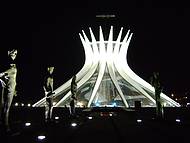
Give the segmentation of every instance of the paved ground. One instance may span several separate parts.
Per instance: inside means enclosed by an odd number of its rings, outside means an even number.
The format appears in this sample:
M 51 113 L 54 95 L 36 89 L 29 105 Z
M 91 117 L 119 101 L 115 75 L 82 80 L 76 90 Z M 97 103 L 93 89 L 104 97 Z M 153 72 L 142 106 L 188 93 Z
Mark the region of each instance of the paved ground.
M 142 143 L 147 142 L 147 143 L 151 142 L 152 143 L 156 142 L 165 143 L 189 143 L 190 122 L 189 118 L 182 114 L 180 118 L 179 114 L 174 114 L 177 112 L 170 114 L 174 116 L 166 116 L 163 121 L 159 121 L 154 118 L 154 111 L 143 111 L 127 110 L 117 109 L 119 110 L 111 109 L 106 109 L 87 111 L 89 110 L 82 110 L 77 112 L 77 118 L 70 117 L 67 110 L 62 110 L 62 109 L 55 111 L 54 115 L 54 119 L 51 123 L 47 124 L 44 122 L 42 114 L 43 110 L 38 110 L 28 111 L 31 109 L 26 109 L 24 110 L 21 109 L 12 111 L 10 123 L 11 123 L 11 132 L 7 133 L 4 133 L 1 127 L 1 140 L 4 139 L 3 143 L 21 142 L 28 143 L 42 142 L 51 143 L 88 143 L 95 142 L 116 143 L 131 142 L 135 143 L 137 142 Z M 42 140 L 37 140 L 39 135 L 45 136 L 46 138 Z M 32 124 L 29 126 L 25 126 L 26 121 Z M 71 126 L 72 122 L 77 124 L 75 127 Z M 18 115 L 13 121 L 13 115 Z M 55 119 L 55 117 L 59 117 L 59 119 Z M 180 119 L 180 122 L 177 120 L 176 119 Z M 187 110 L 186 114 L 189 112 Z

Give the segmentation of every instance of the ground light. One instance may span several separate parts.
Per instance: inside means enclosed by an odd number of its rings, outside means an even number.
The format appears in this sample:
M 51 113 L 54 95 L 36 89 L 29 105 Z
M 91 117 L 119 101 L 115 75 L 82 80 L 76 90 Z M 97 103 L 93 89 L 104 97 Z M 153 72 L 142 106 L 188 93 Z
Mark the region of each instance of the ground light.
M 39 139 L 37 140 L 43 140 L 47 137 L 43 135 L 39 135 L 37 138 Z
M 58 120 L 60 118 L 56 116 L 55 119 Z
M 30 126 L 31 124 L 32 123 L 29 122 L 25 123 L 25 126 Z
M 177 121 L 178 123 L 182 121 L 180 119 L 176 119 L 176 123 Z
M 77 123 L 71 123 L 72 128 L 73 127 L 76 127 L 77 125 Z
M 143 121 L 141 119 L 137 119 L 137 122 L 140 123 Z
M 87 118 L 91 120 L 93 118 L 90 116 Z

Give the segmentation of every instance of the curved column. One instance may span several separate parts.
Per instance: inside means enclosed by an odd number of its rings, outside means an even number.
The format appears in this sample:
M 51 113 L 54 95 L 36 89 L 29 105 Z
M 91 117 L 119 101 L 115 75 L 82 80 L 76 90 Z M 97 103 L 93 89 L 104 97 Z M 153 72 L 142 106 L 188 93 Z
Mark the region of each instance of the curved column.
M 123 102 L 125 106 L 126 107 L 128 108 L 129 106 L 126 100 L 120 87 L 115 76 L 115 73 L 113 63 L 113 55 L 114 57 L 113 50 L 114 52 L 113 45 L 113 41 L 112 43 L 113 39 L 113 27 L 111 27 L 108 41 L 107 54 L 107 58 L 106 62 L 107 60 L 107 65 L 108 69 L 111 79 L 115 86 L 119 94 L 119 95 L 123 101 Z
M 92 102 L 94 99 L 99 87 L 103 77 L 106 65 L 105 54 L 105 48 L 103 35 L 101 27 L 100 28 L 100 45 L 99 50 L 100 48 L 100 54 L 99 52 L 101 62 L 99 62 L 99 71 L 96 83 L 95 84 L 94 88 L 92 92 L 92 94 L 88 103 L 87 107 L 91 107 L 89 106 L 93 103 Z

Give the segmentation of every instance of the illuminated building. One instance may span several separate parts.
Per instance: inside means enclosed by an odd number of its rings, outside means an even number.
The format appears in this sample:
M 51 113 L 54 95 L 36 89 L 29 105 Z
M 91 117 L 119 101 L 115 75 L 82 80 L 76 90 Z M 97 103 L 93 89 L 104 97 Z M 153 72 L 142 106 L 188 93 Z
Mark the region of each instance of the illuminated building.
M 90 27 L 90 40 L 86 35 L 83 30 L 79 35 L 85 51 L 85 63 L 83 67 L 76 75 L 77 79 L 76 80 L 78 89 L 77 96 L 77 101 L 76 106 L 81 107 L 95 107 L 99 106 L 100 107 L 104 106 L 111 107 L 126 107 L 126 108 L 135 106 L 135 101 L 140 101 L 142 107 L 155 107 L 156 103 L 154 95 L 154 89 L 149 83 L 145 81 L 133 72 L 128 65 L 126 58 L 129 45 L 132 35 L 128 29 L 128 31 L 123 39 L 122 38 L 123 29 L 122 27 L 116 40 L 113 39 L 113 27 L 111 27 L 108 39 L 106 41 L 104 38 L 103 32 L 100 26 L 99 35 L 99 40 L 96 39 Z M 71 94 L 70 87 L 72 78 L 65 83 L 55 90 L 55 96 L 54 100 L 56 103 L 53 107 L 60 107 L 69 106 Z M 161 93 L 161 99 L 164 106 L 173 107 L 179 107 L 180 105 L 176 102 L 167 96 L 163 93 Z M 39 107 L 44 105 L 45 100 L 44 98 L 39 101 L 32 106 L 34 107 Z

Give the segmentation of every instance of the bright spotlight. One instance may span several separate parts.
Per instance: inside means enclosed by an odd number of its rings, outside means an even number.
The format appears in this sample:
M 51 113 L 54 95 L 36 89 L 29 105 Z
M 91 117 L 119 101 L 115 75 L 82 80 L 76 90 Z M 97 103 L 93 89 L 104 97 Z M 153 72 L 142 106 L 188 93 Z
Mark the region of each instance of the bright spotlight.
M 37 140 L 42 140 L 46 138 L 44 135 L 41 135 L 37 137 L 39 139 Z
M 28 107 L 32 106 L 30 105 L 32 104 L 27 104 Z
M 181 122 L 181 120 L 180 119 L 176 119 L 176 122 Z
M 24 126 L 30 126 L 32 124 L 28 122 L 24 124 L 26 125 Z
M 93 118 L 90 116 L 87 118 L 91 120 Z
M 138 124 L 139 123 L 143 121 L 141 119 L 137 119 Z
M 73 127 L 76 127 L 77 125 L 77 123 L 71 123 L 72 128 Z
M 56 116 L 55 118 L 56 120 L 60 118 Z

